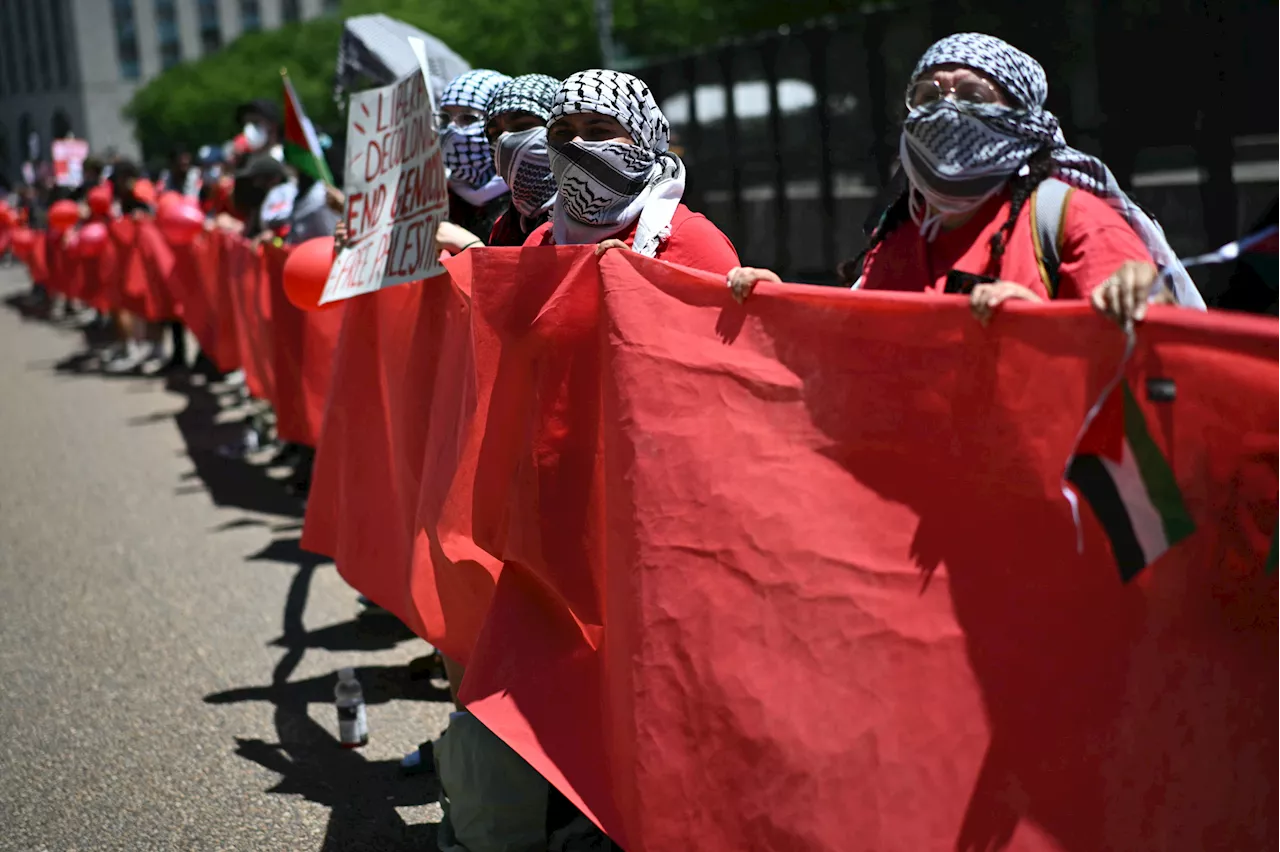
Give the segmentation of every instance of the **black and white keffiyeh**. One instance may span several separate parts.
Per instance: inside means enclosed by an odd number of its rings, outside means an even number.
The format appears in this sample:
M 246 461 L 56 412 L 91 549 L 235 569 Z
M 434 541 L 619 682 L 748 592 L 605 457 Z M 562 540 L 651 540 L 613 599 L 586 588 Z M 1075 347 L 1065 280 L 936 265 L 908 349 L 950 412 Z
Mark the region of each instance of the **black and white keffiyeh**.
M 545 123 L 549 120 L 551 109 L 561 81 L 547 75 L 539 74 L 529 74 L 513 78 L 499 87 L 492 95 L 486 109 L 487 118 L 491 119 L 502 114 L 520 111 L 536 115 Z
M 550 161 L 560 195 L 553 218 L 553 240 L 560 245 L 599 243 L 637 223 L 632 250 L 652 258 L 662 241 L 669 236 L 671 222 L 685 189 L 685 168 L 681 160 L 669 152 L 670 126 L 646 84 L 632 75 L 608 70 L 588 70 L 573 75 L 560 84 L 551 112 L 549 126 L 565 116 L 587 113 L 606 115 L 617 120 L 635 144 L 603 141 L 572 141 L 550 149 Z
M 497 171 L 511 189 L 511 203 L 521 215 L 525 231 L 529 232 L 534 221 L 551 209 L 556 199 L 556 182 L 551 170 L 547 142 L 547 130 L 545 126 L 518 132 L 504 132 L 494 145 L 494 159 Z
M 463 199 L 474 205 L 481 205 L 506 192 L 506 184 L 496 175 L 490 147 L 484 133 L 484 118 L 463 128 L 450 124 L 441 133 L 442 158 L 449 171 L 450 186 Z M 440 99 L 440 106 L 466 107 L 483 114 L 493 94 L 511 78 L 488 69 L 477 69 L 460 75 L 447 85 Z
M 501 86 L 510 81 L 511 77 L 489 69 L 476 69 L 462 73 L 450 81 L 441 94 L 439 101 L 440 107 L 449 106 L 465 107 L 484 113 L 492 96 Z
M 1057 179 L 1102 198 L 1125 219 L 1143 241 L 1157 264 L 1168 273 L 1176 299 L 1181 305 L 1204 308 L 1204 300 L 1169 245 L 1161 227 L 1124 193 L 1114 176 L 1102 161 L 1067 145 L 1056 117 L 1044 107 L 1049 87 L 1044 69 L 1035 59 L 999 38 L 979 33 L 952 34 L 929 47 L 915 67 L 911 83 L 939 65 L 956 64 L 980 71 L 996 81 L 1018 102 L 1013 107 L 940 100 L 910 110 L 900 142 L 901 161 L 913 188 L 911 212 L 925 239 L 932 239 L 939 227 L 941 215 L 975 209 L 1003 187 L 1041 147 L 1051 147 Z

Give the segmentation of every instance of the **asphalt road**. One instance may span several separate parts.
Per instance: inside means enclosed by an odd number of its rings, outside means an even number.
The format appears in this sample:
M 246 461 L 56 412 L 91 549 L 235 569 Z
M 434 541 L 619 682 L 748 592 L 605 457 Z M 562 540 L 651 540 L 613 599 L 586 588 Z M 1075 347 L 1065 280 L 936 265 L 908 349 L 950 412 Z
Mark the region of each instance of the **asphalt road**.
M 434 850 L 437 790 L 431 778 L 402 779 L 395 766 L 402 755 L 441 730 L 451 706 L 437 683 L 410 678 L 407 663 L 428 649 L 390 618 L 357 618 L 360 606 L 332 565 L 298 550 L 302 509 L 275 478 L 284 472 L 221 458 L 213 450 L 235 432 L 234 417 L 210 388 L 170 388 L 160 379 L 114 378 L 67 369 L 67 357 L 84 347 L 81 334 L 23 318 L 0 305 L 0 730 L 0 850 L 55 852 L 122 850 L 326 850 Z M 356 665 L 369 703 L 370 745 L 355 752 L 338 747 L 332 691 L 337 668 Z M 0 268 L 0 299 L 25 289 L 25 273 Z

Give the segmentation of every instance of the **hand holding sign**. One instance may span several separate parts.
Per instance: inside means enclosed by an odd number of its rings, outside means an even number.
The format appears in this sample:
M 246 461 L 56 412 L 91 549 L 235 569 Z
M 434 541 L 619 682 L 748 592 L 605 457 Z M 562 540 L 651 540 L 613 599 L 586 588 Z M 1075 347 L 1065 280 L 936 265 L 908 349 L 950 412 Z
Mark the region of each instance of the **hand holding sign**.
M 423 73 L 416 72 L 389 86 L 353 95 L 349 105 L 348 149 L 341 249 L 331 268 L 320 303 L 326 304 L 386 287 L 427 278 L 442 273 L 435 233 L 447 212 L 447 188 L 430 98 Z

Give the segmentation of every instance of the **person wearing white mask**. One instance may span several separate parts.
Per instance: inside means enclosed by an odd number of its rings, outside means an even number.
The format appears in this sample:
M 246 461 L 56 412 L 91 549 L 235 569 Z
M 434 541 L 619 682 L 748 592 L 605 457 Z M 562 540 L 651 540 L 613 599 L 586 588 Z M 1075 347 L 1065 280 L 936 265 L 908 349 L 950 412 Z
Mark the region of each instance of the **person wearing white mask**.
M 974 315 L 985 324 L 1003 302 L 1087 299 L 1103 314 L 1125 326 L 1144 319 L 1148 303 L 1165 302 L 1203 309 L 1204 301 L 1167 242 L 1160 226 L 1125 194 L 1108 168 L 1095 158 L 1067 146 L 1055 116 L 1044 108 L 1049 88 L 1045 71 L 1033 58 L 1000 39 L 978 32 L 948 36 L 930 47 L 916 65 L 905 95 L 907 113 L 900 142 L 900 160 L 909 185 L 880 218 L 867 249 L 851 266 L 862 268 L 846 276 L 859 289 L 968 294 Z M 742 268 L 731 271 L 726 280 L 736 299 L 744 300 L 759 280 L 778 282 L 780 277 L 767 269 Z
M 277 160 L 283 161 L 283 150 L 280 144 L 280 135 L 281 119 L 279 107 L 272 100 L 259 99 L 240 105 L 236 111 L 236 123 L 242 126 L 241 133 L 248 147 L 250 156 L 264 151 Z

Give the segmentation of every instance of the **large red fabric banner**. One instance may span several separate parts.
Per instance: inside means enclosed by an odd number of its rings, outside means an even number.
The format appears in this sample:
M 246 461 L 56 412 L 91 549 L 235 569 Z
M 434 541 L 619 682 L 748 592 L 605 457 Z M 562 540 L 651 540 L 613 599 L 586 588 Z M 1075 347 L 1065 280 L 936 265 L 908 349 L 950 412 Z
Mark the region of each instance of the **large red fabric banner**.
M 271 303 L 272 362 L 276 386 L 276 397 L 273 401 L 277 415 L 277 431 L 281 439 L 313 447 L 317 446 L 331 377 L 335 350 L 342 323 L 342 305 L 322 311 L 302 311 L 288 300 L 283 283 L 283 269 L 289 254 L 289 249 L 268 246 L 263 253 L 265 279 Z
M 303 544 L 334 555 L 345 578 L 467 665 L 463 701 L 628 849 L 932 849 L 1275 848 L 1276 580 L 1261 567 L 1276 526 L 1277 330 L 1274 321 L 1162 309 L 1144 324 L 1125 376 L 1174 474 L 1197 531 L 1126 585 L 1089 506 L 1082 507 L 1083 550 L 1059 483 L 1085 413 L 1120 364 L 1124 335 L 1082 305 L 1010 306 L 985 330 L 958 300 L 762 286 L 745 309 L 731 302 L 721 280 L 614 251 L 597 263 L 589 249 L 473 250 L 442 279 L 354 300 L 347 308 Z

